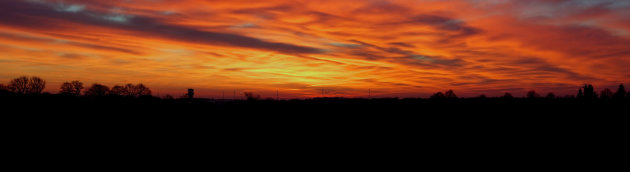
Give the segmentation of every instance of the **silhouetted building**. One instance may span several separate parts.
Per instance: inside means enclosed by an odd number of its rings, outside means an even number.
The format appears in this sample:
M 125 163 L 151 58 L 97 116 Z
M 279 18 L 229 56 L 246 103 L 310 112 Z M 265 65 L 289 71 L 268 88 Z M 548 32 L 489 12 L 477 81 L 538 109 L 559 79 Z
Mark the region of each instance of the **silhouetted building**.
M 188 93 L 187 94 L 190 99 L 192 99 L 194 95 L 194 89 L 188 89 Z

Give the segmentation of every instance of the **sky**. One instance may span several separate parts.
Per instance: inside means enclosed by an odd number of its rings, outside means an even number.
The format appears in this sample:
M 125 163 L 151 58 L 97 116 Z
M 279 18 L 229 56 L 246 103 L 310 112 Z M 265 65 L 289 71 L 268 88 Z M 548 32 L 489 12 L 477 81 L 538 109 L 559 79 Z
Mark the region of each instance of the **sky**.
M 427 97 L 436 92 L 452 89 L 458 96 L 467 97 L 480 95 L 497 96 L 510 92 L 516 96 L 524 96 L 526 91 L 535 90 L 542 94 L 554 91 L 557 95 L 576 94 L 581 84 L 590 83 L 598 90 L 605 88 L 615 89 L 621 83 L 630 83 L 630 0 L 276 0 L 270 1 L 246 0 L 0 0 L 0 84 L 8 84 L 11 79 L 21 76 L 39 76 L 48 82 L 45 91 L 57 93 L 62 82 L 78 80 L 88 85 L 99 83 L 110 86 L 128 83 L 143 83 L 152 89 L 154 95 L 181 95 L 193 87 L 198 97 L 216 98 L 240 96 L 242 92 L 253 92 L 264 97 L 301 98 L 324 96 L 355 97 Z

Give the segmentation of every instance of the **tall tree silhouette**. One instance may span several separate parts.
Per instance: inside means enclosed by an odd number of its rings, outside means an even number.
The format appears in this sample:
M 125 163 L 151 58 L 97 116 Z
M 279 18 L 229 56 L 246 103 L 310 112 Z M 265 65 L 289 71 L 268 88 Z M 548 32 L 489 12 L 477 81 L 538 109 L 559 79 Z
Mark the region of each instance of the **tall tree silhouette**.
M 596 99 L 598 97 L 596 92 L 594 91 L 594 87 L 590 84 L 585 84 L 584 89 L 583 87 L 584 91 L 584 99 Z
M 39 94 L 43 91 L 44 87 L 45 89 L 46 81 L 38 77 L 33 77 L 29 78 L 26 76 L 22 76 L 11 80 L 9 87 L 8 85 L 9 90 L 15 93 L 20 94 Z
M 614 94 L 613 93 L 610 89 L 606 88 L 601 92 L 600 97 L 602 99 L 608 99 L 612 98 Z
M 620 84 L 616 92 L 613 97 L 616 99 L 623 99 L 627 93 L 623 85 L 624 84 Z
M 95 83 L 90 88 L 89 87 L 85 93 L 86 96 L 93 96 L 97 97 L 99 96 L 103 96 L 107 95 L 109 91 L 109 87 L 106 86 L 101 84 Z
M 584 96 L 584 94 L 581 87 L 578 92 L 577 97 L 578 99 L 582 99 Z

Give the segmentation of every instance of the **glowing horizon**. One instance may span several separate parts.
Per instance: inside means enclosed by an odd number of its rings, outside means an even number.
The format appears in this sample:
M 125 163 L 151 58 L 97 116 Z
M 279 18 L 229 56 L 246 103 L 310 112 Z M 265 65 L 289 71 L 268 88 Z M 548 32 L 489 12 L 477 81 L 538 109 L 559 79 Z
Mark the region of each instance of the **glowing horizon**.
M 88 86 L 95 82 L 111 86 L 129 83 L 143 83 L 153 90 L 153 94 L 180 96 L 189 88 L 195 88 L 197 97 L 220 98 L 225 91 L 225 98 L 232 98 L 234 89 L 238 92 L 248 91 L 274 98 L 279 90 L 281 98 L 301 98 L 321 96 L 322 89 L 326 96 L 355 97 L 367 97 L 369 88 L 373 97 L 427 97 L 433 93 L 453 89 L 458 96 L 470 97 L 479 95 L 498 96 L 506 92 L 519 96 L 530 90 L 535 90 L 540 93 L 554 92 L 558 95 L 576 94 L 577 89 L 585 83 L 594 84 L 598 92 L 604 88 L 615 89 L 619 83 L 630 83 L 630 1 L 601 0 L 597 1 L 575 0 L 440 0 L 296 0 L 259 1 L 237 0 L 226 1 L 212 0 L 131 0 L 109 1 L 87 0 L 16 0 L 0 2 L 0 84 L 6 84 L 13 78 L 25 75 L 41 77 L 48 82 L 45 91 L 56 93 L 63 82 L 77 80 Z

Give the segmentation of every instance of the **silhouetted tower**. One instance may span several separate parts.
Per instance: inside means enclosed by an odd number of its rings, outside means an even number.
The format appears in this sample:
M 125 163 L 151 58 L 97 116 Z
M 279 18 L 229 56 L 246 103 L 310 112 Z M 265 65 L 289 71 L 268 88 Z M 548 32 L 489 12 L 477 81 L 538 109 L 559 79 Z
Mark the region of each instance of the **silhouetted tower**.
M 188 94 L 189 99 L 192 99 L 194 95 L 194 89 L 189 88 L 188 91 L 187 96 Z

